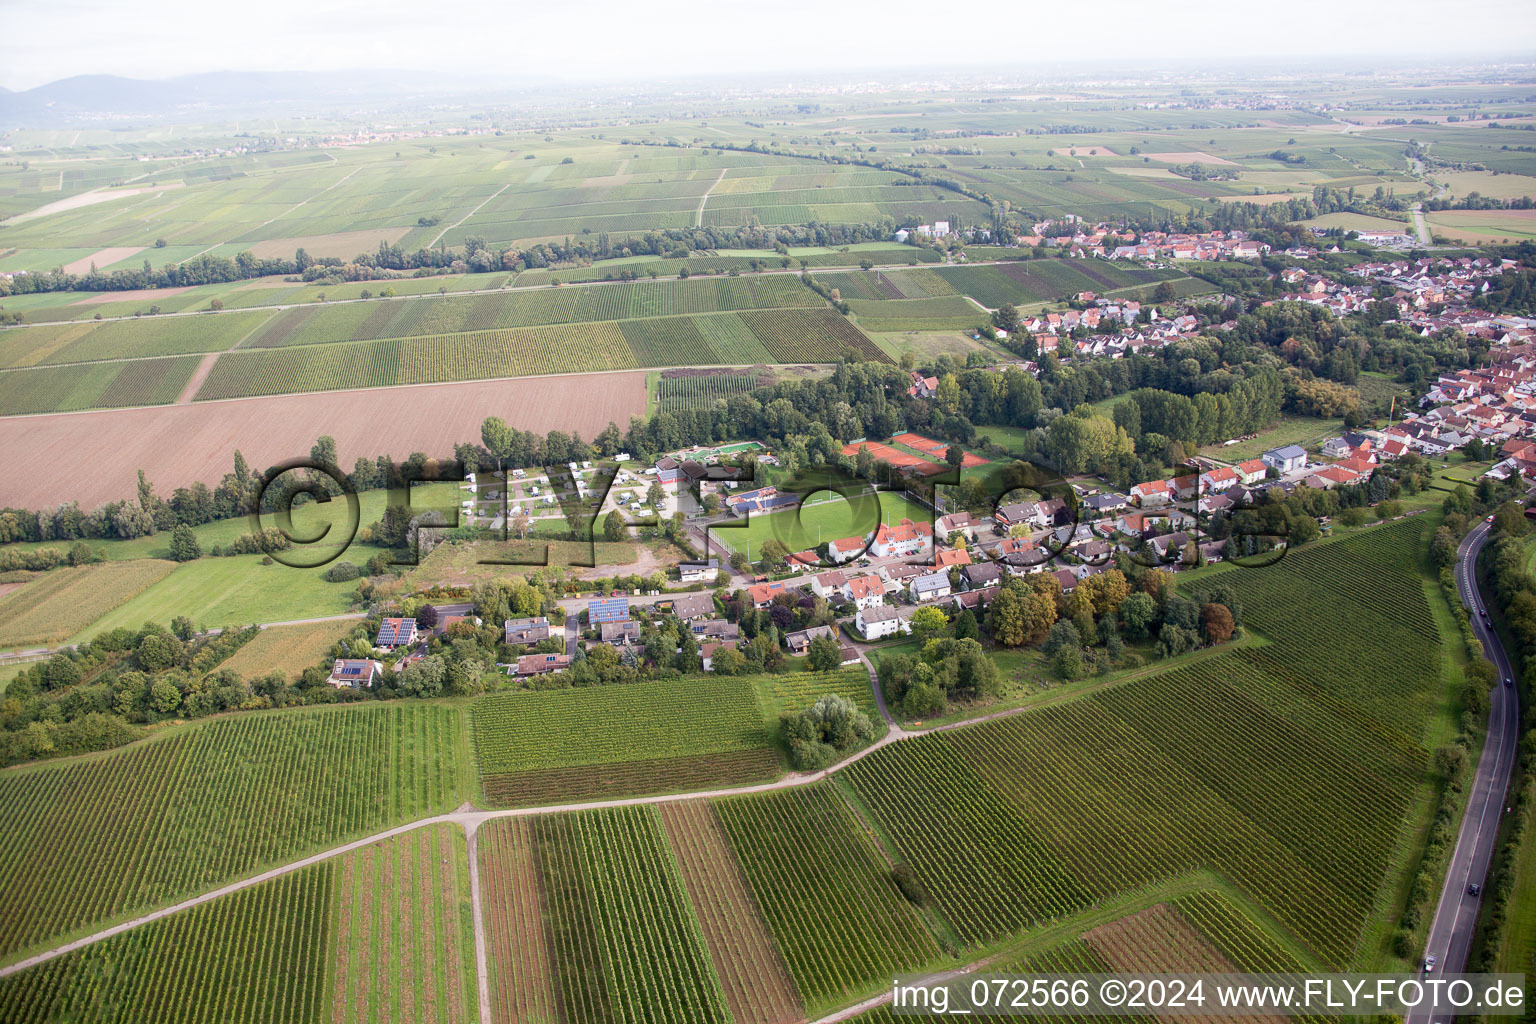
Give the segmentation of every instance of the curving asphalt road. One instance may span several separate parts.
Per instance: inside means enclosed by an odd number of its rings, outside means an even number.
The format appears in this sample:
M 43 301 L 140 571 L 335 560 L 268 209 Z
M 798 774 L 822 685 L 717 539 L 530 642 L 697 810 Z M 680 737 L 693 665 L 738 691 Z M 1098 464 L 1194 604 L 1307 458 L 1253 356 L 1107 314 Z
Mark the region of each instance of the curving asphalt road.
M 1519 729 L 1518 695 L 1514 686 L 1504 686 L 1505 679 L 1514 680 L 1513 666 L 1496 632 L 1481 619 L 1486 606 L 1477 584 L 1475 567 L 1478 555 L 1489 540 L 1490 527 L 1485 521 L 1472 530 L 1459 546 L 1456 573 L 1458 591 L 1469 613 L 1476 633 L 1498 677 L 1491 693 L 1488 730 L 1446 879 L 1431 927 L 1425 953 L 1436 957 L 1435 973 L 1458 973 L 1464 971 L 1482 900 L 1468 891 L 1471 884 L 1484 885 L 1505 806 L 1504 801 L 1514 762 Z M 1423 1012 L 1406 1015 L 1404 1024 L 1429 1024 L 1430 1014 Z M 1434 1024 L 1450 1021 L 1453 1015 L 1435 1014 Z

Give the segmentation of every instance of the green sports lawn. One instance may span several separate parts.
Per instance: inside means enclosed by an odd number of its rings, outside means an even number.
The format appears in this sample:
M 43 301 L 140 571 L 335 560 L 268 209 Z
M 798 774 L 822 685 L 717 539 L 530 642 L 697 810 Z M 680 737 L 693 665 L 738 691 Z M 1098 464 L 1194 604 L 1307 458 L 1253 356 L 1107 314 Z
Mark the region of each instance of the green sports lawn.
M 810 502 L 799 508 L 765 515 L 750 516 L 741 527 L 724 526 L 715 530 L 715 534 L 734 548 L 745 548 L 749 543 L 752 552 L 760 552 L 762 543 L 771 538 L 779 538 L 792 552 L 815 547 L 819 543 L 829 542 L 873 529 L 871 523 L 855 522 L 853 508 L 845 499 L 820 494 L 811 496 Z M 931 522 L 933 513 L 900 493 L 883 491 L 880 495 L 881 521 L 895 525 L 905 517 L 915 522 Z

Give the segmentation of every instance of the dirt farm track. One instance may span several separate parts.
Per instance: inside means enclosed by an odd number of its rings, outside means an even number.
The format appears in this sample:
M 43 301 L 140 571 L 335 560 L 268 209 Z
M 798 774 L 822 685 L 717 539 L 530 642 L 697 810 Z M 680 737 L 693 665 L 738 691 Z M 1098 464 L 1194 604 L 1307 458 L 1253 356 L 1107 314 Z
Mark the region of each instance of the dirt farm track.
M 240 449 L 254 471 L 308 453 L 316 437 L 327 433 L 336 439 L 341 465 L 349 470 L 358 457 L 388 454 L 401 461 L 416 450 L 438 457 L 450 454 L 454 443 L 478 439 L 483 418 L 497 414 L 513 426 L 542 433 L 557 429 L 577 432 L 589 440 L 611 420 L 626 428 L 631 416 L 644 415 L 646 371 L 640 370 L 384 388 L 107 411 L 0 418 L 0 506 L 41 509 L 72 500 L 87 508 L 136 496 L 136 471 L 143 468 L 161 496 L 200 479 L 211 486 L 232 468 L 233 451 Z

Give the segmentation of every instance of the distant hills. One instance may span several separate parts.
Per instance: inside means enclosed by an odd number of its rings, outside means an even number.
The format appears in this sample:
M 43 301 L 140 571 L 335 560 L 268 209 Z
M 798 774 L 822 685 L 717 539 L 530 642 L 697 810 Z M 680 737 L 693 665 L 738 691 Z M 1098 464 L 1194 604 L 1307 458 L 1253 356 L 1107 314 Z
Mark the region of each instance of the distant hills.
M 0 88 L 0 127 L 44 127 L 105 119 L 159 118 L 202 111 L 230 114 L 281 105 L 309 109 L 352 103 L 370 106 L 394 103 L 403 98 L 486 92 L 487 83 L 421 72 L 393 71 L 263 72 L 225 71 L 194 74 L 159 80 L 144 80 L 111 75 L 83 75 L 63 79 L 20 92 Z

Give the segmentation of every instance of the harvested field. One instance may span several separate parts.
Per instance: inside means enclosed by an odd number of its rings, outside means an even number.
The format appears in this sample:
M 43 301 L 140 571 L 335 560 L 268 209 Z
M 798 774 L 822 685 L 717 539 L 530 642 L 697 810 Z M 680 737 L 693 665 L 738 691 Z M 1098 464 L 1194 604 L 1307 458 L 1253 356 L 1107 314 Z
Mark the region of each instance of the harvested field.
M 129 246 L 125 247 L 110 247 L 99 250 L 88 256 L 64 265 L 63 270 L 68 274 L 84 274 L 90 271 L 91 267 L 103 268 L 134 256 L 145 248 L 144 246 Z
M 1445 236 L 1464 243 L 1473 244 L 1508 241 L 1519 242 L 1536 238 L 1536 210 L 1488 210 L 1484 211 L 1440 211 L 1427 214 L 1428 225 L 1432 234 Z
M 1219 951 L 1211 946 L 1194 926 L 1167 904 L 1157 904 L 1135 914 L 1104 924 L 1084 934 L 1083 938 L 1113 971 L 1130 973 L 1167 971 L 1227 973 L 1238 970 Z
M 275 627 L 264 630 L 219 666 L 232 669 L 248 680 L 281 670 L 290 678 L 296 678 L 306 667 L 319 664 L 327 655 L 332 645 L 358 624 L 353 619 L 311 624 Z
M 75 499 L 88 508 L 135 495 L 137 470 L 142 467 L 161 495 L 200 480 L 212 487 L 231 469 L 234 450 L 240 449 L 252 466 L 264 467 L 308 453 L 316 437 L 327 433 L 336 439 L 341 465 L 349 468 L 359 456 L 393 455 L 398 461 L 419 450 L 445 457 L 454 444 L 478 439 L 482 419 L 496 414 L 517 428 L 544 433 L 555 428 L 591 438 L 611 421 L 622 424 L 645 411 L 645 372 L 622 371 L 374 389 L 201 403 L 192 405 L 0 419 L 0 443 L 9 453 L 9 472 L 0 484 L 0 504 L 39 509 Z M 91 466 L 89 473 L 60 472 L 63 466 Z
M 740 1024 L 785 1024 L 805 1018 L 797 994 L 732 853 L 728 841 L 711 805 L 703 801 L 661 803 L 659 810 L 733 1018 Z
M 191 290 L 191 286 L 151 288 L 102 292 L 92 294 L 72 305 L 87 306 L 123 302 L 150 301 L 171 297 Z

